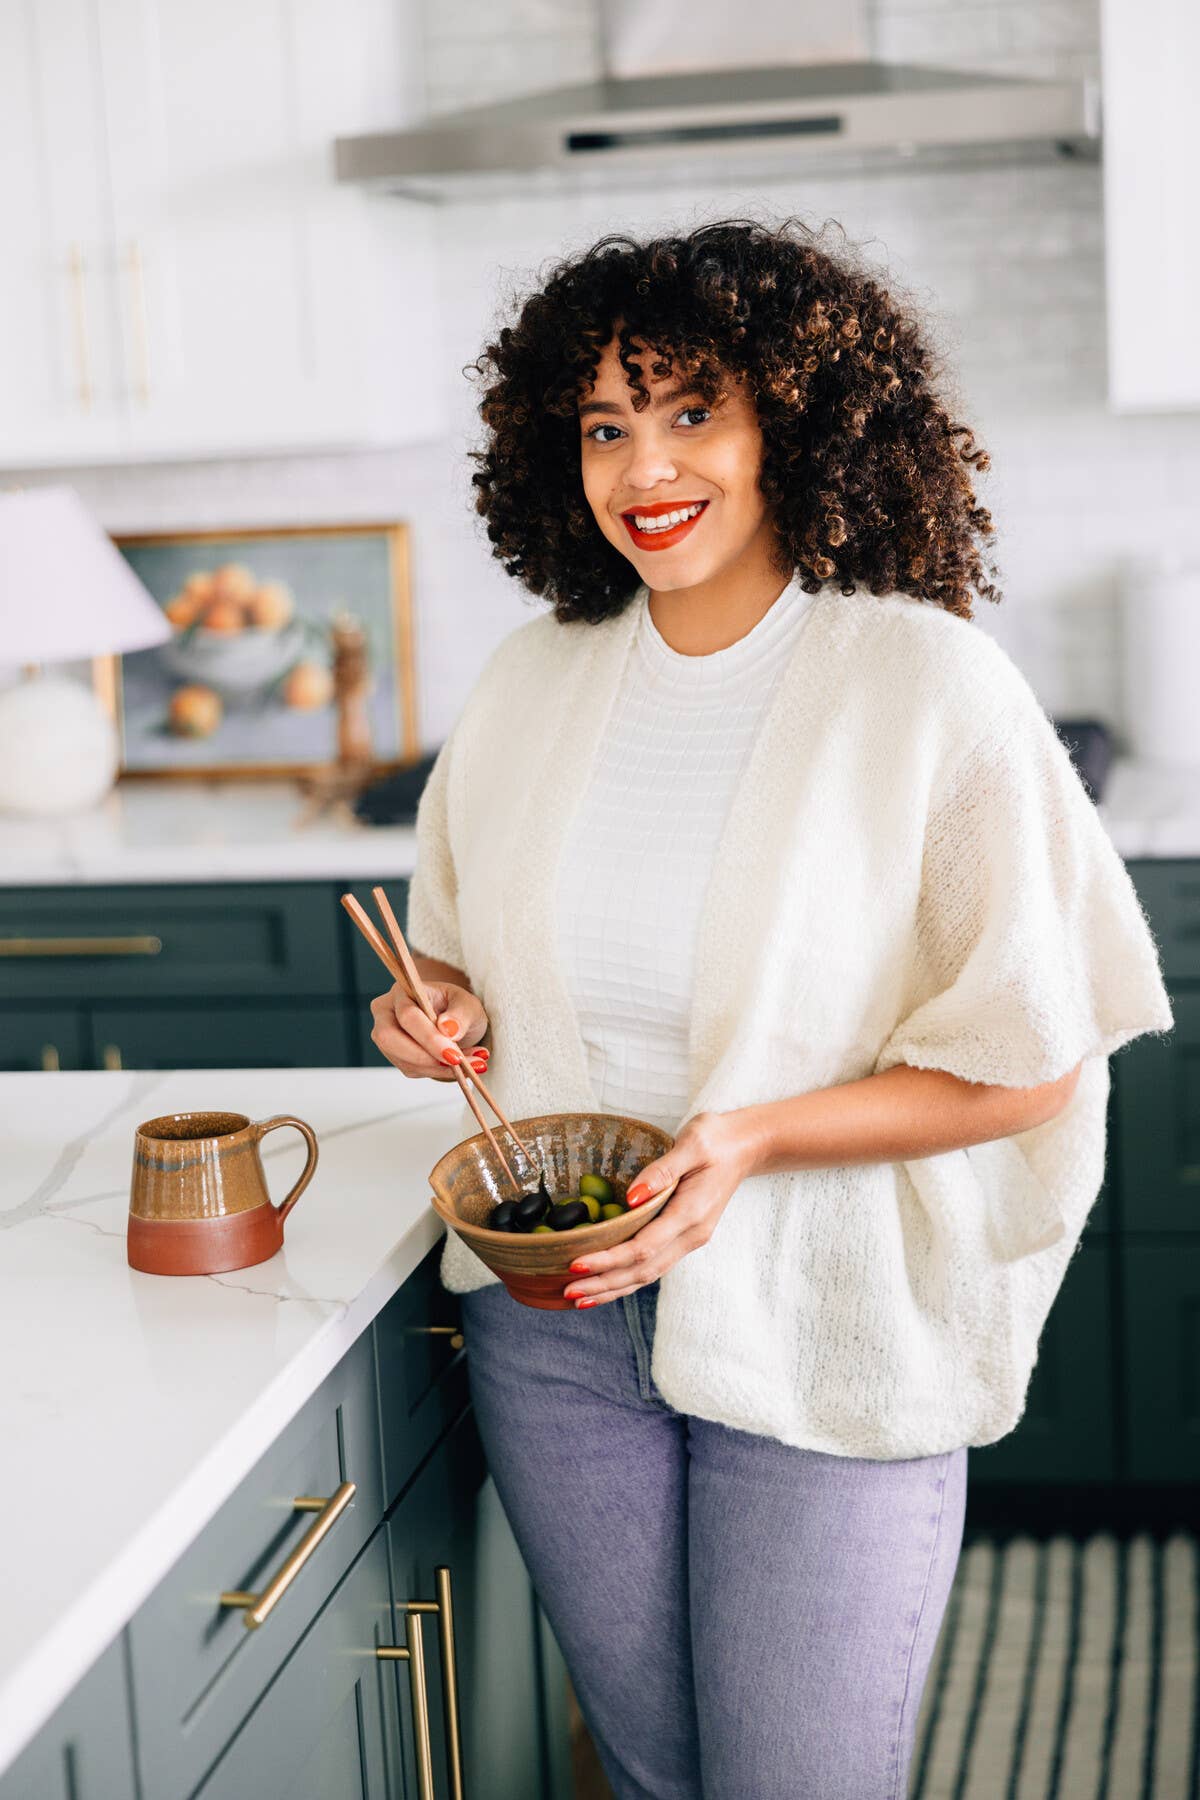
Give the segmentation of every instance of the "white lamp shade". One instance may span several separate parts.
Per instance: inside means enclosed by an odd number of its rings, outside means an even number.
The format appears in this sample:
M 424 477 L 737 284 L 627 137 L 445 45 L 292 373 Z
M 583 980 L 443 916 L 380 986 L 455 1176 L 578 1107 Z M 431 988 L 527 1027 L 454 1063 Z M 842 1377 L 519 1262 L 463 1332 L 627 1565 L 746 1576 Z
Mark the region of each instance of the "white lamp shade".
M 44 487 L 0 494 L 0 661 L 6 664 L 40 663 L 78 659 L 145 648 L 165 642 L 172 635 L 169 620 L 70 487 Z

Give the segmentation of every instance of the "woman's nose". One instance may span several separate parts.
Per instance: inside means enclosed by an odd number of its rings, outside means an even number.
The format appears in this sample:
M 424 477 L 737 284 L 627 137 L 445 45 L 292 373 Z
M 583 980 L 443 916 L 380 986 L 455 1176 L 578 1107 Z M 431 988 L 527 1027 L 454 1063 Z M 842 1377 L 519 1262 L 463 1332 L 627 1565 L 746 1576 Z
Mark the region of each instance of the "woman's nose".
M 641 445 L 631 445 L 625 473 L 625 483 L 632 490 L 652 491 L 664 482 L 675 480 L 677 471 L 672 457 L 664 446 L 651 442 Z

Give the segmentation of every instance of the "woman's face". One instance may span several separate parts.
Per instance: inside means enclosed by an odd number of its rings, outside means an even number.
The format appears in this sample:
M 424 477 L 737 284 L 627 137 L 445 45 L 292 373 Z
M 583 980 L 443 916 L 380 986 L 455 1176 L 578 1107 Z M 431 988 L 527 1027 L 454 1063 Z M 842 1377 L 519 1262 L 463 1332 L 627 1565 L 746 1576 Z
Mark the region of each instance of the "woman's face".
M 646 373 L 654 358 L 636 346 L 650 404 L 636 414 L 614 336 L 603 351 L 593 389 L 580 397 L 581 467 L 585 495 L 603 534 L 633 565 L 652 591 L 693 588 L 749 564 L 767 563 L 774 533 L 770 512 L 757 486 L 763 453 L 762 433 L 743 378 L 727 377 L 727 399 L 710 409 L 696 392 L 680 387 L 674 374 L 656 378 Z M 663 526 L 661 520 L 680 511 L 695 515 Z

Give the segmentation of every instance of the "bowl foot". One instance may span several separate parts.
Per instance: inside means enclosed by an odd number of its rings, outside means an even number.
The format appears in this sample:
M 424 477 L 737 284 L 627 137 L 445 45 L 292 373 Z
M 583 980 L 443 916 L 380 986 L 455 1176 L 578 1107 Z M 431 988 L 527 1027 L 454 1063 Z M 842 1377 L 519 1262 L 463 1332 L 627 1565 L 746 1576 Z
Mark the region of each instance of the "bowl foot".
M 564 1289 L 571 1278 L 569 1274 L 552 1274 L 543 1276 L 502 1275 L 502 1280 L 511 1297 L 523 1304 L 541 1310 L 572 1310 L 575 1304 L 564 1297 Z

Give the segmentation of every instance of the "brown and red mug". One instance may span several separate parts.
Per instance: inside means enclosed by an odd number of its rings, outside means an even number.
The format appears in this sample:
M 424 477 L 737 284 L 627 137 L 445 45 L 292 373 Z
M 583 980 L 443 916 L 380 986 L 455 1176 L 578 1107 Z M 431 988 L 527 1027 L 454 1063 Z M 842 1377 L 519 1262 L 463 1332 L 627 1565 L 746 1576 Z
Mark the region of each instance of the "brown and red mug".
M 235 1112 L 198 1111 L 167 1114 L 146 1121 L 136 1127 L 127 1236 L 128 1263 L 139 1271 L 171 1275 L 209 1274 L 234 1270 L 267 1260 L 282 1246 L 285 1220 L 313 1176 L 319 1155 L 316 1134 L 306 1122 L 284 1114 L 257 1121 Z M 285 1126 L 296 1128 L 308 1143 L 308 1156 L 301 1176 L 278 1206 L 270 1198 L 260 1153 L 261 1140 L 269 1131 Z

